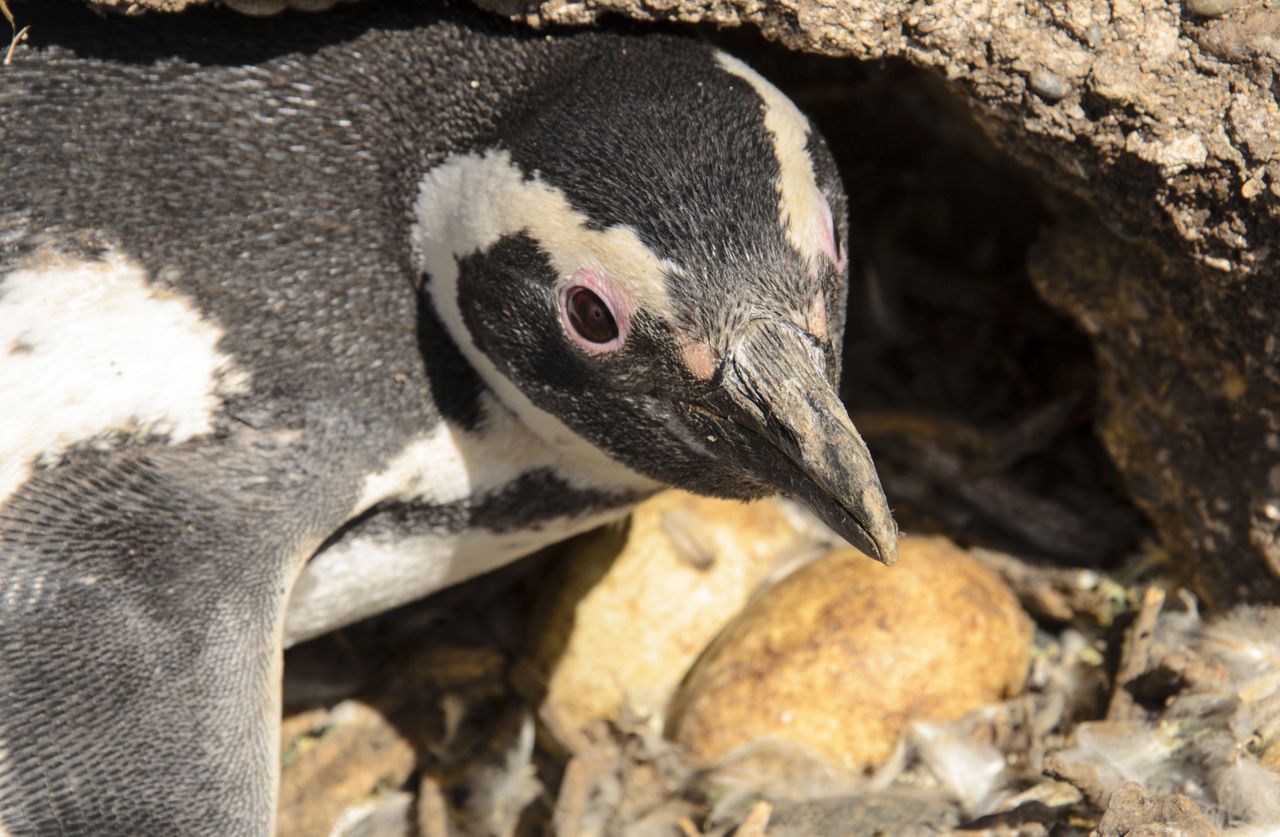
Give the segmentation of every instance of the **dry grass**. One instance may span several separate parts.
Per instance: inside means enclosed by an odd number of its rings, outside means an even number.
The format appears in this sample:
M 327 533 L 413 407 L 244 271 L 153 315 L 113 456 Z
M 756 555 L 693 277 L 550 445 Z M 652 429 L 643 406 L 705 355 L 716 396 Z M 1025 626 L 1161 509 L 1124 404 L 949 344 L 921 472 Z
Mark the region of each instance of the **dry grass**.
M 17 46 L 26 39 L 30 26 L 24 26 L 19 29 L 15 19 L 5 0 L 0 0 L 0 12 L 9 23 L 13 34 L 3 61 L 4 66 L 10 65 Z

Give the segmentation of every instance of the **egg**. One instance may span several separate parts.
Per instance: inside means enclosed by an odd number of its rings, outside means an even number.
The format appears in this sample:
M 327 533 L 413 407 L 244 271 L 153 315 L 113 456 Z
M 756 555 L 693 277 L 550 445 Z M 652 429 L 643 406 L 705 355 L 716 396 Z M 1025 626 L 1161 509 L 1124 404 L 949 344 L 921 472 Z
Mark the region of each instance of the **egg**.
M 814 545 L 815 528 L 797 511 L 779 499 L 745 503 L 698 497 L 672 490 L 639 505 L 627 524 L 598 531 L 574 542 L 542 586 L 533 621 L 533 641 L 529 659 L 545 687 L 540 714 L 564 744 L 594 719 L 618 721 L 622 715 L 647 721 L 660 731 L 666 707 L 689 666 L 776 567 L 804 555 L 822 554 Z
M 872 768 L 887 760 L 906 726 L 916 720 L 946 721 L 1021 691 L 1027 670 L 1032 634 L 1032 624 L 1003 580 L 944 538 L 906 537 L 900 543 L 900 564 L 889 569 L 850 549 L 834 552 L 806 565 L 759 594 L 720 635 L 697 662 L 682 685 L 670 711 L 667 734 L 687 748 L 696 760 L 707 764 L 754 740 L 773 738 L 809 747 L 851 773 Z

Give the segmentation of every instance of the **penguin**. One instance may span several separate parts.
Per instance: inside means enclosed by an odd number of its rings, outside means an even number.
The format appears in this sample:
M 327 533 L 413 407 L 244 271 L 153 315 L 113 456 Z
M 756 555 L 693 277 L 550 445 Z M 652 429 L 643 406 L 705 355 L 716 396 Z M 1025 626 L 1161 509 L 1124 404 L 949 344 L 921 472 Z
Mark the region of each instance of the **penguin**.
M 665 485 L 732 499 L 787 493 L 874 559 L 896 561 L 896 530 L 869 453 L 837 397 L 847 289 L 847 200 L 825 142 L 790 100 L 742 62 L 687 36 L 619 30 L 528 32 L 457 3 L 371 0 L 322 15 L 249 20 L 221 10 L 104 21 L 69 1 L 10 2 L 31 36 L 0 75 L 0 562 L 0 835 L 269 835 L 274 825 L 282 648 L 435 591 L 620 516 Z

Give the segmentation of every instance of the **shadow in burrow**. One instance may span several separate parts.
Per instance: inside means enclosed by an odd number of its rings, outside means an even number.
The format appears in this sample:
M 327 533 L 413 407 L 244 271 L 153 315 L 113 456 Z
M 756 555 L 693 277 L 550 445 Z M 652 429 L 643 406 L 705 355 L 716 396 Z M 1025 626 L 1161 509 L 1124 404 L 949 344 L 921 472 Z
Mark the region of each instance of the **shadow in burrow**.
M 1028 560 L 1114 570 L 1150 533 L 1150 526 L 1130 500 L 1094 429 L 1096 366 L 1088 338 L 1037 296 L 1027 275 L 1026 258 L 1042 229 L 1053 222 L 1044 186 L 993 147 L 954 91 L 939 77 L 896 61 L 878 65 L 792 53 L 736 33 L 724 45 L 746 56 L 794 99 L 826 137 L 841 169 L 849 199 L 851 280 L 841 395 L 869 446 L 900 526 L 905 532 L 945 534 L 960 543 L 1008 550 Z

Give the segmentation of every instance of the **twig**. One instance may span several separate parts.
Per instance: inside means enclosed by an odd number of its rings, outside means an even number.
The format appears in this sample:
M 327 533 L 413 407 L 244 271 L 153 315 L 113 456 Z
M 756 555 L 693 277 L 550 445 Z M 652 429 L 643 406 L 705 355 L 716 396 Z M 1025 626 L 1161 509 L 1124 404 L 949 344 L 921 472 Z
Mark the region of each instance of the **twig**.
M 1138 614 L 1132 627 L 1114 683 L 1107 713 L 1107 720 L 1127 720 L 1136 717 L 1134 698 L 1125 685 L 1143 673 L 1147 668 L 1157 620 L 1165 598 L 1164 590 L 1155 586 L 1149 586 L 1144 593 Z
M 422 837 L 449 837 L 450 831 L 448 806 L 442 789 L 436 777 L 425 775 L 419 785 L 418 812 L 418 829 Z
M 1050 565 L 1024 557 L 976 546 L 971 552 L 972 557 L 980 563 L 999 573 L 1014 591 L 1025 609 L 1037 617 L 1066 624 L 1082 618 L 1094 626 L 1109 627 L 1120 614 L 1126 591 L 1118 582 L 1094 570 Z
M 567 763 L 553 813 L 553 831 L 556 837 L 578 837 L 582 832 L 583 822 L 592 791 L 605 773 L 615 766 L 619 755 L 617 745 L 607 739 L 573 756 Z
M 30 28 L 29 24 L 16 32 L 12 38 L 3 62 L 3 66 L 9 66 L 15 51 L 18 45 L 25 40 Z M 0 0 L 1 5 L 4 0 Z
M 766 830 L 772 814 L 772 806 L 767 800 L 759 800 L 753 806 L 745 820 L 738 826 L 734 833 L 735 837 L 768 837 Z
M 681 831 L 682 837 L 703 837 L 698 828 L 688 816 L 682 816 L 677 820 L 677 824 Z
M 25 39 L 30 27 L 26 25 L 20 29 L 17 26 L 16 21 L 5 0 L 0 0 L 0 12 L 10 25 L 13 35 L 3 62 L 4 66 L 9 66 L 17 45 Z

